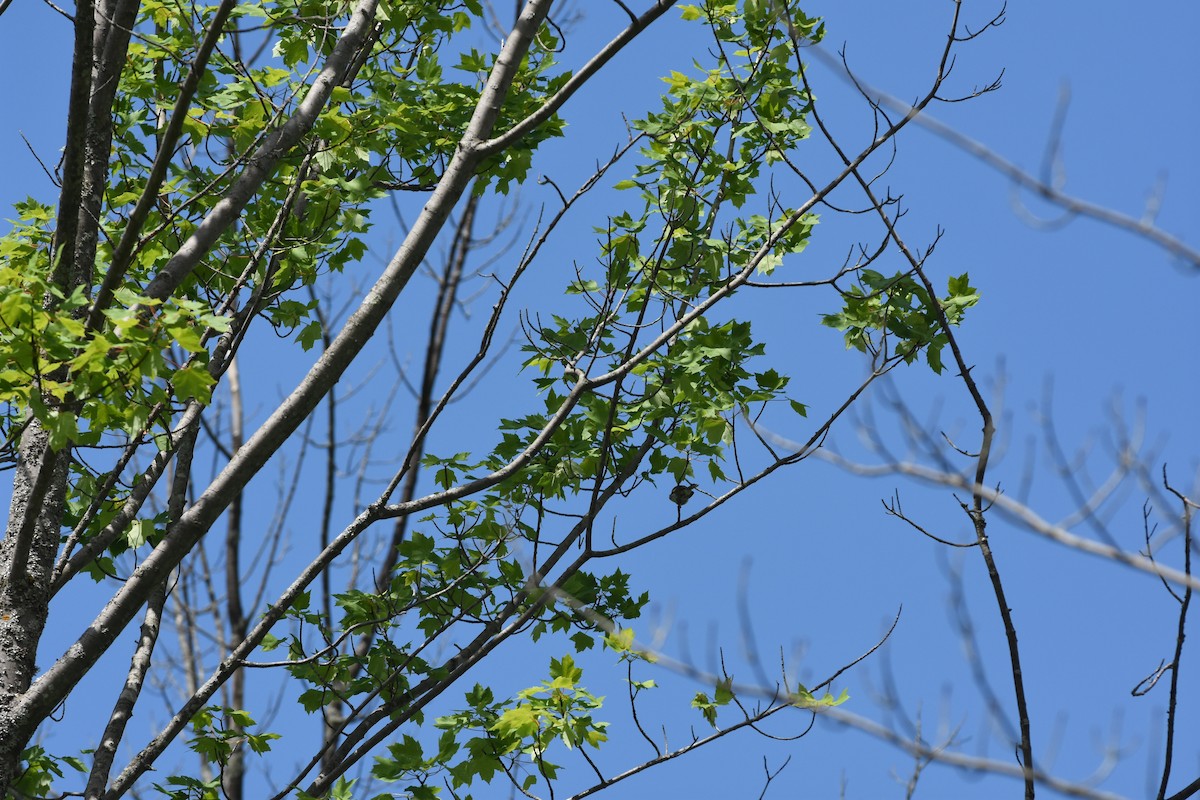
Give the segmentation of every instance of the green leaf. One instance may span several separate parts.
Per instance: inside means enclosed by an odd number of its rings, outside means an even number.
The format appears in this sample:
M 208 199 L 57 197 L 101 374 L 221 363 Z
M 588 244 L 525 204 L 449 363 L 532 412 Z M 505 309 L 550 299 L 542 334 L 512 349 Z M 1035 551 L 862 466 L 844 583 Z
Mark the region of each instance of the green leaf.
M 928 346 L 926 350 L 926 360 L 931 369 L 937 374 L 941 374 L 944 369 L 944 365 L 941 359 L 941 355 L 942 345 L 935 343 Z
M 210 402 L 212 388 L 215 384 L 215 380 L 206 367 L 195 365 L 190 365 L 177 370 L 172 377 L 172 382 L 177 396 L 182 399 L 194 399 L 203 404 Z
M 146 520 L 136 519 L 131 524 L 128 532 L 126 536 L 126 540 L 130 549 L 135 549 L 145 544 L 153 530 L 153 523 Z
M 297 337 L 297 341 L 306 352 L 312 349 L 314 345 L 322 340 L 322 333 L 323 329 L 319 320 L 313 320 L 303 327 Z
M 631 650 L 635 636 L 632 628 L 625 628 L 609 634 L 605 635 L 605 646 L 608 648 L 617 652 L 626 652 Z
M 495 723 L 491 726 L 491 730 L 519 739 L 523 739 L 535 734 L 538 729 L 538 715 L 530 704 L 522 704 L 505 711 Z
M 197 353 L 203 350 L 203 346 L 199 332 L 194 328 L 189 325 L 172 328 L 169 332 L 176 343 L 188 352 Z
M 564 655 L 561 660 L 551 658 L 550 674 L 553 679 L 552 686 L 566 688 L 574 687 L 582 677 L 582 669 L 576 667 L 573 658 L 569 655 Z M 632 638 L 632 632 L 629 637 Z
M 701 711 L 703 717 L 709 724 L 715 727 L 717 719 L 717 711 L 716 707 L 706 694 L 698 691 L 691 702 L 691 706 Z
M 272 733 L 263 733 L 261 734 L 251 734 L 246 737 L 246 741 L 251 750 L 256 754 L 260 755 L 271 750 L 270 741 L 281 738 L 280 734 Z
M 52 449 L 57 451 L 62 449 L 76 437 L 78 429 L 75 414 L 69 411 L 60 409 L 54 409 L 47 412 L 42 418 L 44 426 L 49 434 L 49 442 Z

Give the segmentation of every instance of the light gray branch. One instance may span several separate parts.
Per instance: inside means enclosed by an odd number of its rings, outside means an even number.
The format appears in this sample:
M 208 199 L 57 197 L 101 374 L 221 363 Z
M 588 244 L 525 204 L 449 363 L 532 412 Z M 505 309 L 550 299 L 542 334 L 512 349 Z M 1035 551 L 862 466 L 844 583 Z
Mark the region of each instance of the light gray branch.
M 269 135 L 250 158 L 233 185 L 146 288 L 145 296 L 163 301 L 170 296 L 214 245 L 221 235 L 231 227 L 254 195 L 273 172 L 278 161 L 310 130 L 331 96 L 333 89 L 340 84 L 351 62 L 371 30 L 379 0 L 360 0 L 336 46 L 294 114 L 278 129 Z
M 1113 561 L 1181 586 L 1200 589 L 1200 577 L 1194 576 L 1141 555 L 1077 535 L 1041 517 L 1031 508 L 998 489 L 976 483 L 959 473 L 947 472 L 911 462 L 902 462 L 874 465 L 856 463 L 825 449 L 813 453 L 818 457 L 854 474 L 868 476 L 901 474 L 926 482 L 977 494 L 1007 517 L 1016 521 L 1032 532 L 1073 549 Z M 787 446 L 794 443 L 773 434 L 765 434 L 781 446 Z
M 630 25 L 594 56 L 554 95 L 533 113 L 504 133 L 482 144 L 481 149 L 488 154 L 500 151 L 508 147 L 551 117 L 566 103 L 569 98 L 630 42 L 674 5 L 678 0 L 656 0 L 655 5 L 641 16 L 633 20 Z

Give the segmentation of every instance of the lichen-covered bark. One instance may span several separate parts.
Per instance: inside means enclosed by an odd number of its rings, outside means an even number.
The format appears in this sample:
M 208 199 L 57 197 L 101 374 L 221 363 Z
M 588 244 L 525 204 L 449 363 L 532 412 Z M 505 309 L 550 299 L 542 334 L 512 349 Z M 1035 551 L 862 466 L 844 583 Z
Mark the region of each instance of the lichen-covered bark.
M 50 451 L 48 435 L 35 423 L 29 426 L 21 441 L 19 462 L 13 478 L 13 494 L 5 536 L 0 542 L 0 797 L 4 794 L 14 778 L 20 755 L 37 723 L 18 717 L 16 699 L 29 687 L 36 670 L 35 658 L 38 644 L 47 619 L 50 577 L 58 544 L 65 492 L 67 460 Z
M 37 668 L 35 661 L 38 644 L 47 619 L 52 571 L 58 548 L 67 486 L 69 451 L 54 453 L 49 446 L 49 437 L 36 420 L 31 420 L 20 442 L 5 537 L 0 543 L 0 796 L 5 796 L 16 775 L 20 756 L 39 721 L 20 713 L 18 700 L 30 686 Z M 65 296 L 77 286 L 90 286 L 111 140 L 110 114 L 138 0 L 116 0 L 98 7 L 90 0 L 77 3 L 70 103 L 64 150 L 63 180 L 55 242 L 55 283 Z

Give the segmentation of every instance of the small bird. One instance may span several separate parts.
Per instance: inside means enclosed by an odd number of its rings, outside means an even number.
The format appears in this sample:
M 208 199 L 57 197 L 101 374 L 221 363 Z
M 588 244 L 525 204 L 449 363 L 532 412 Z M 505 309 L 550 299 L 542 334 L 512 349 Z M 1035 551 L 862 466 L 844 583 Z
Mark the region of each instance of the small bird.
M 691 499 L 696 487 L 692 484 L 682 483 L 675 486 L 669 494 L 669 498 L 672 502 L 681 507 Z

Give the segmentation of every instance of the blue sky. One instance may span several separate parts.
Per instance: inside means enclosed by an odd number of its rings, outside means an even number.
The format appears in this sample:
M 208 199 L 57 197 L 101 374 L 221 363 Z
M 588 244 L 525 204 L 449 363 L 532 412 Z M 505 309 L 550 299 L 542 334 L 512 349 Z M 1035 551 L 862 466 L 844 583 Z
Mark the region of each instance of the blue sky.
M 1192 486 L 1200 464 L 1197 363 L 1199 275 L 1142 240 L 1084 219 L 1044 231 L 1020 218 L 1006 180 L 927 132 L 913 128 L 901 135 L 896 163 L 882 183 L 906 199 L 902 233 L 918 248 L 945 231 L 928 269 L 939 280 L 968 271 L 984 298 L 961 330 L 960 341 L 985 388 L 1005 378 L 1001 432 L 1008 449 L 991 474 L 1007 488 L 1019 486 L 1032 463 L 1031 502 L 1047 519 L 1061 519 L 1075 507 L 1045 456 L 1038 416 L 1048 410 L 1068 451 L 1091 445 L 1085 468 L 1100 481 L 1110 463 L 1113 413 L 1128 421 L 1143 402 L 1156 471 L 1165 462 L 1180 486 Z M 883 514 L 879 501 L 900 489 L 906 511 L 948 538 L 965 539 L 968 527 L 952 496 L 895 478 L 863 480 L 811 460 L 771 478 L 753 497 L 622 563 L 654 597 L 654 615 L 672 621 L 663 650 L 708 665 L 715 641 L 724 644 L 735 677 L 752 681 L 738 633 L 739 569 L 749 559 L 749 597 L 759 651 L 769 665 L 798 650 L 801 680 L 827 675 L 872 645 L 902 606 L 904 613 L 886 651 L 841 677 L 855 713 L 886 719 L 876 701 L 891 672 L 908 716 L 921 715 L 927 730 L 961 726 L 964 752 L 1009 758 L 987 725 L 950 620 L 948 566 L 958 564 L 989 677 L 1006 708 L 1011 708 L 1004 645 L 981 561 L 974 550 L 951 552 Z M 1069 192 L 1139 217 L 1150 189 L 1165 178 L 1158 224 L 1196 246 L 1200 157 L 1196 150 L 1200 57 L 1192 42 L 1200 7 L 1189 3 L 1038 3 L 1010 2 L 1005 25 L 962 47 L 949 87 L 966 92 L 1004 72 L 1002 89 L 968 103 L 932 107 L 934 115 L 1028 169 L 1038 168 L 1062 85 L 1072 92 L 1062 148 Z M 1114 728 L 1122 757 L 1101 788 L 1129 796 L 1148 795 L 1161 740 L 1164 688 L 1137 700 L 1129 691 L 1173 650 L 1174 604 L 1155 579 L 1041 540 L 997 518 L 990 529 L 1020 634 L 1038 752 L 1061 777 L 1083 780 L 1101 763 Z M 742 735 L 618 788 L 615 796 L 758 796 L 764 754 L 771 768 L 794 756 L 766 796 L 837 797 L 901 797 L 912 759 L 862 735 L 821 725 L 804 739 L 787 744 Z M 5 84 L 0 146 L 7 155 L 0 199 L 5 207 L 29 193 L 49 201 L 53 190 L 15 131 L 22 130 L 46 160 L 54 160 L 62 131 L 70 42 L 67 23 L 40 3 L 20 0 L 0 18 L 0 74 L 22 76 Z M 568 139 L 548 145 L 534 168 L 565 187 L 577 185 L 622 136 L 621 110 L 633 116 L 654 105 L 668 69 L 686 70 L 704 42 L 674 16 L 623 54 L 567 111 Z M 850 64 L 869 82 L 902 98 L 917 97 L 931 77 L 953 7 L 947 2 L 876 2 L 810 3 L 807 11 L 827 18 L 827 50 L 845 45 Z M 792 396 L 811 405 L 814 420 L 862 377 L 864 366 L 817 317 L 836 308 L 835 298 L 777 294 L 746 301 L 772 362 L 792 374 Z M 970 449 L 979 428 L 958 382 L 918 366 L 895 374 L 894 386 L 916 414 Z M 624 198 L 599 192 L 555 243 L 525 301 L 552 310 L 568 264 L 595 256 L 589 228 Z M 812 67 L 818 101 L 832 127 L 847 143 L 862 144 L 872 134 L 869 108 L 823 66 Z M 825 212 L 809 249 L 783 269 L 828 271 L 872 226 Z M 255 414 L 292 386 L 304 364 L 263 343 L 243 367 L 262 393 Z M 944 768 L 928 769 L 916 797 L 1014 797 L 1020 786 L 1008 779 L 967 779 Z M 1184 654 L 1184 718 L 1177 745 L 1176 788 L 1200 775 L 1200 724 L 1186 714 L 1198 684 Z M 531 400 L 510 362 L 491 372 L 481 391 L 492 409 L 516 416 Z M 506 653 L 481 679 L 522 689 L 557 648 Z M 1113 531 L 1128 550 L 1141 546 L 1143 491 L 1134 487 L 1113 510 Z M 493 418 L 468 401 L 436 448 L 489 437 Z M 567 42 L 581 54 L 618 21 L 592 0 L 587 23 Z M 876 392 L 870 423 L 903 452 L 898 425 Z M 829 148 L 814 139 L 799 155 L 820 176 L 834 169 Z M 698 687 L 667 673 L 651 672 L 679 708 Z M 839 451 L 862 454 L 851 418 L 831 438 Z M 975 29 L 999 10 L 994 3 L 965 2 L 964 16 Z M 621 685 L 593 659 L 588 672 L 615 697 Z M 663 702 L 679 744 L 697 716 L 677 715 Z M 386 259 L 390 225 L 380 210 L 374 247 Z M 1054 220 L 1059 212 L 1022 194 L 1028 213 Z M 421 314 L 426 295 L 418 291 L 395 315 Z M 527 184 L 522 202 L 550 202 L 549 190 Z M 800 714 L 767 728 L 782 735 L 804 726 Z M 790 420 L 777 433 L 803 439 L 807 430 Z M 71 717 L 98 727 L 72 699 Z M 454 341 L 464 348 L 474 334 L 467 325 Z M 365 282 L 376 265 L 371 255 L 358 275 Z M 667 502 L 643 514 L 674 515 Z M 254 486 L 269 492 L 274 476 L 266 474 Z M 302 514 L 291 526 L 303 542 Z

